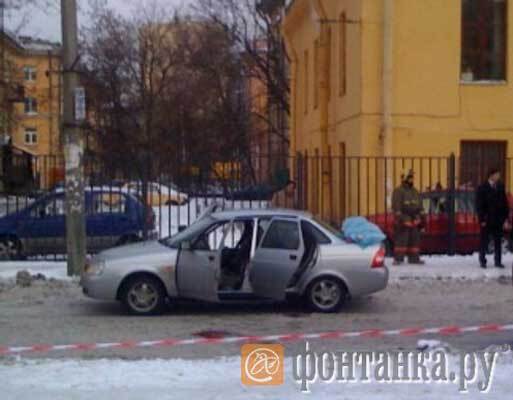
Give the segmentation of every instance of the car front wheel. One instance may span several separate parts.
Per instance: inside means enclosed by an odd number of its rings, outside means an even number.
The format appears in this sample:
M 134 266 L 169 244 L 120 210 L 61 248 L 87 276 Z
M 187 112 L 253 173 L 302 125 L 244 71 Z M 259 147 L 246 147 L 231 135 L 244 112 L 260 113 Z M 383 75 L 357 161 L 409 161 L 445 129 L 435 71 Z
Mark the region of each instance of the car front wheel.
M 166 293 L 163 284 L 156 278 L 145 275 L 141 275 L 130 278 L 123 286 L 120 298 L 126 308 L 131 314 L 140 316 L 155 315 L 160 314 L 164 309 L 166 301 Z
M 306 291 L 306 301 L 311 309 L 318 312 L 329 313 L 333 313 L 339 311 L 347 298 L 348 292 L 343 282 L 336 278 L 332 277 L 321 277 L 312 282 L 308 287 Z

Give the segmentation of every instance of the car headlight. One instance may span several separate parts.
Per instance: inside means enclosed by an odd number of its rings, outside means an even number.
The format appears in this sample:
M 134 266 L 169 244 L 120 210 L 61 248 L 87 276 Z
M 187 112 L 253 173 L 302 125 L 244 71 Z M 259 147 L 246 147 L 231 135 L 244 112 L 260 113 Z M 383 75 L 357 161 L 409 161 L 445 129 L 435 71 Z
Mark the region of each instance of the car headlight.
M 93 260 L 88 260 L 86 264 L 84 269 L 84 273 L 88 275 L 94 275 L 98 276 L 102 274 L 104 272 L 106 264 L 105 260 L 91 259 Z

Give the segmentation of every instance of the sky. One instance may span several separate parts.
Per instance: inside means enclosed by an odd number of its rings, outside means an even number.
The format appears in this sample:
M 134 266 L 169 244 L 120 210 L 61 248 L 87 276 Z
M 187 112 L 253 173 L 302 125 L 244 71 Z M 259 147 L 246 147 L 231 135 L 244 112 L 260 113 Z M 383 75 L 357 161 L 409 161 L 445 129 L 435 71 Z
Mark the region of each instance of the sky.
M 35 36 L 39 38 L 61 42 L 60 21 L 60 0 L 45 0 L 50 2 L 50 7 L 43 8 L 35 6 L 25 7 L 21 12 L 7 12 L 5 16 L 5 23 L 7 28 L 13 30 L 19 30 L 20 34 Z M 180 6 L 185 7 L 193 1 L 191 0 L 99 0 L 106 2 L 109 6 L 114 8 L 124 14 L 129 14 L 134 7 L 138 3 L 154 1 L 167 7 Z M 87 14 L 91 0 L 77 0 L 79 11 L 79 25 L 87 24 L 88 21 Z

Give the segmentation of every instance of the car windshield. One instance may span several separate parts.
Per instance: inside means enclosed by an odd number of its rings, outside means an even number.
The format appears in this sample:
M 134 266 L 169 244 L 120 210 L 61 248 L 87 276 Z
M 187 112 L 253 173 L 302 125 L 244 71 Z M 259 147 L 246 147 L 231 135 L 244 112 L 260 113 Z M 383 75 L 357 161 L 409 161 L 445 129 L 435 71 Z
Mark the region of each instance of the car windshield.
M 160 242 L 166 246 L 173 248 L 179 248 L 180 244 L 185 241 L 193 241 L 195 238 L 216 221 L 216 220 L 211 217 L 207 216 L 196 221 L 183 231 L 176 234 L 170 237 L 160 240 Z

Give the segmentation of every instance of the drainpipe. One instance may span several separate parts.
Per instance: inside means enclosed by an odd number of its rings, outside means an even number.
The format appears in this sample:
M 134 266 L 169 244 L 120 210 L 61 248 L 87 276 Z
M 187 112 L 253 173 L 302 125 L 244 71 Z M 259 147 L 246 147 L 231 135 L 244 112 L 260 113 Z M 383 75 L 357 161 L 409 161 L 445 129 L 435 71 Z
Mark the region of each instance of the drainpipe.
M 320 23 L 319 54 L 319 101 L 319 113 L 320 117 L 319 126 L 321 141 L 321 160 L 322 186 L 320 195 L 321 213 L 322 218 L 331 220 L 332 215 L 331 204 L 331 168 L 329 157 L 329 144 L 328 140 L 329 120 L 330 68 L 329 62 L 330 58 L 329 27 L 327 15 L 321 0 L 314 0 L 314 8 Z
M 290 62 L 290 69 L 291 73 L 290 82 L 290 136 L 289 140 L 290 156 L 293 160 L 296 155 L 297 151 L 297 94 L 298 72 L 298 59 L 297 52 L 290 37 L 286 27 L 282 27 L 282 33 Z
M 53 111 L 54 113 L 53 106 L 53 81 L 52 77 L 53 71 L 52 56 L 52 52 L 48 51 L 47 55 L 48 59 L 48 71 L 49 87 L 48 91 L 49 105 L 48 111 L 49 133 L 49 155 L 55 155 L 54 151 L 54 147 L 53 138 L 54 132 L 53 128 L 54 124 L 53 119 Z
M 383 157 L 393 157 L 393 118 L 392 114 L 393 98 L 393 28 L 394 0 L 384 0 L 383 35 L 383 64 L 382 77 L 383 89 L 382 100 L 383 114 L 381 138 L 383 149 Z M 393 178 L 390 172 L 391 168 L 388 168 L 389 172 L 385 178 L 386 179 L 387 193 L 391 193 L 393 184 Z

